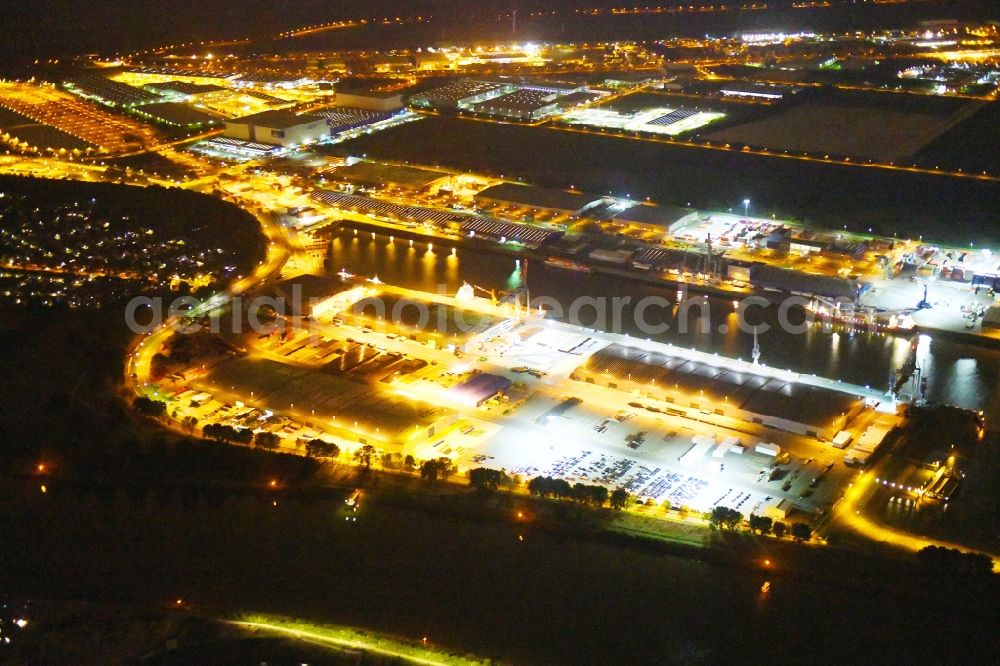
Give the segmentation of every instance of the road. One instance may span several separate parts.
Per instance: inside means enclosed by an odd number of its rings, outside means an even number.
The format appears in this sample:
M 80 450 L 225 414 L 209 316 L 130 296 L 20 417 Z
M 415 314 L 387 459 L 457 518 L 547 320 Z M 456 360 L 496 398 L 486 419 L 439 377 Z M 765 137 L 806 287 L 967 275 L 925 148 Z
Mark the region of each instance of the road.
M 914 552 L 931 545 L 955 549 L 970 553 L 983 553 L 992 558 L 994 572 L 1000 573 L 1000 555 L 989 553 L 976 549 L 967 548 L 961 545 L 915 535 L 885 526 L 862 514 L 865 504 L 877 488 L 875 481 L 879 473 L 880 465 L 876 464 L 873 468 L 860 473 L 857 478 L 848 488 L 843 498 L 834 508 L 832 519 L 833 523 L 841 525 L 870 540 Z
M 255 621 L 226 621 L 231 625 L 274 632 L 290 636 L 322 646 L 364 651 L 370 653 L 377 654 L 411 663 L 429 666 L 442 666 L 455 663 L 455 657 L 447 659 L 433 657 L 431 651 L 417 647 L 394 649 L 388 646 L 395 642 L 383 636 L 374 636 L 369 640 L 362 640 L 359 633 L 351 632 L 352 638 L 332 636 L 332 631 L 324 632 L 289 627 L 279 624 Z M 428 656 L 418 656 L 418 651 Z

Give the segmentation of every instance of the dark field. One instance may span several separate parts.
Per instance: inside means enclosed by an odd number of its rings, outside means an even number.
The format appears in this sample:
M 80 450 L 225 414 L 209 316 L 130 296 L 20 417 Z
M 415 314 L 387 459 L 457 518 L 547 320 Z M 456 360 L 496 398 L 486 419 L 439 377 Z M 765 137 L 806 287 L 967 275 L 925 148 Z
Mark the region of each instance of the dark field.
M 996 172 L 1000 163 L 1000 134 L 997 130 L 1000 126 L 1000 103 L 995 101 L 985 105 L 977 112 L 926 146 L 917 156 L 917 163 L 928 167 L 949 165 L 953 168 L 961 168 L 970 172 Z
M 872 231 L 890 236 L 913 237 L 921 234 L 938 242 L 1000 244 L 1000 184 L 939 176 L 775 158 L 570 132 L 552 128 L 494 124 L 443 117 L 432 117 L 336 146 L 334 150 L 343 153 L 499 174 L 537 184 L 563 187 L 571 184 L 582 190 L 651 199 L 662 203 L 718 210 L 738 208 L 745 197 L 751 198 L 752 214 L 802 219 L 820 226 Z
M 643 548 L 547 533 L 526 525 L 455 516 L 446 499 L 424 508 L 404 506 L 369 495 L 356 522 L 343 521 L 340 498 L 308 497 L 263 491 L 243 493 L 151 488 L 76 490 L 55 486 L 46 494 L 7 487 L 0 499 L 0 518 L 5 526 L 0 584 L 8 593 L 118 599 L 163 606 L 180 597 L 193 607 L 279 614 L 381 630 L 515 663 L 682 663 L 809 659 L 814 654 L 833 661 L 952 661 L 987 656 L 996 646 L 988 604 L 964 604 L 957 593 L 950 602 L 922 598 L 915 579 L 893 586 L 860 587 L 851 566 L 822 584 L 777 572 L 711 564 Z M 811 567 L 838 567 L 836 560 L 814 559 L 811 548 L 791 548 L 783 555 L 763 543 L 756 552 L 790 564 L 800 554 Z M 752 562 L 754 549 L 734 550 Z M 995 591 L 988 582 L 980 590 L 988 599 Z

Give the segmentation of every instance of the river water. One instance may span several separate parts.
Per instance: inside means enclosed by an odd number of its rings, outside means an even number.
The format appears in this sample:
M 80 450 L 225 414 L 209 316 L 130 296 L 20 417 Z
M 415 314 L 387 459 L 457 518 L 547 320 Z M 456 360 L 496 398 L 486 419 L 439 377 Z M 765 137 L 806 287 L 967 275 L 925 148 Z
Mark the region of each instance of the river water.
M 800 326 L 804 316 L 800 308 L 792 308 L 783 318 L 777 304 L 747 309 L 745 322 L 760 326 L 759 340 L 762 363 L 803 373 L 829 377 L 860 385 L 888 387 L 891 371 L 904 363 L 913 342 L 918 343 L 918 358 L 928 382 L 926 397 L 932 401 L 985 411 L 989 415 L 1000 414 L 1000 351 L 939 338 L 898 336 L 819 324 Z M 573 316 L 574 323 L 644 337 L 731 357 L 750 359 L 753 343 L 752 328 L 740 325 L 732 301 L 708 299 L 708 326 L 701 318 L 702 306 L 686 308 L 688 325 L 683 325 L 678 301 L 690 303 L 695 295 L 678 294 L 676 287 L 662 287 L 608 275 L 592 275 L 556 268 L 534 260 L 527 269 L 527 282 L 532 303 L 544 302 L 563 320 Z M 333 233 L 329 265 L 334 272 L 344 269 L 357 275 L 376 276 L 386 283 L 421 290 L 453 294 L 466 282 L 500 292 L 521 286 L 526 278 L 523 263 L 508 255 L 466 248 L 430 247 L 425 243 L 341 227 Z M 575 299 L 582 297 L 603 297 L 603 316 L 589 303 L 571 311 Z M 669 329 L 654 335 L 639 324 L 669 325 Z M 653 297 L 667 300 L 671 305 L 661 306 L 659 300 L 643 310 L 638 304 Z M 615 299 L 632 299 L 620 307 L 620 322 L 614 320 Z M 795 330 L 784 330 L 782 320 L 792 325 Z

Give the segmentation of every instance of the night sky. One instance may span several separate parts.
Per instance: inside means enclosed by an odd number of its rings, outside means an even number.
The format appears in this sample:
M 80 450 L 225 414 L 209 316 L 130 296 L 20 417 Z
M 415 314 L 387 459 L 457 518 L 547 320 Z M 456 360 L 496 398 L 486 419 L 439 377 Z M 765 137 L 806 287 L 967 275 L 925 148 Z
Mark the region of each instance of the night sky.
M 536 8 L 553 9 L 580 7 L 656 4 L 689 4 L 678 0 L 660 0 L 655 3 L 636 2 L 624 3 L 612 0 L 405 0 L 217 0 L 0 0 L 0 22 L 5 28 L 0 44 L 0 61 L 8 63 L 97 51 L 103 55 L 173 42 L 218 38 L 267 35 L 293 27 L 338 19 L 364 16 L 426 13 L 438 17 L 467 16 L 476 12 L 489 17 L 515 6 L 525 14 Z M 932 3 L 936 13 L 943 12 L 956 17 L 989 14 L 995 0 L 946 0 Z M 775 8 L 792 0 L 772 0 L 769 5 Z

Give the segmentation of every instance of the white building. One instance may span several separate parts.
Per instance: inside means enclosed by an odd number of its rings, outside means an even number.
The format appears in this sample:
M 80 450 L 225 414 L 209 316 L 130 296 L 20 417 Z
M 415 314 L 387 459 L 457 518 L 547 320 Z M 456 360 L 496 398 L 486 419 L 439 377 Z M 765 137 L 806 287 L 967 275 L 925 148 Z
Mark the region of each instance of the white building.
M 225 129 L 224 136 L 244 141 L 287 147 L 315 142 L 330 135 L 330 128 L 325 118 L 305 114 L 299 115 L 283 110 L 269 110 L 252 115 L 225 121 Z
M 404 105 L 401 93 L 357 90 L 336 92 L 335 103 L 339 106 L 358 108 L 380 112 L 391 112 L 401 109 Z

